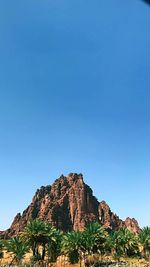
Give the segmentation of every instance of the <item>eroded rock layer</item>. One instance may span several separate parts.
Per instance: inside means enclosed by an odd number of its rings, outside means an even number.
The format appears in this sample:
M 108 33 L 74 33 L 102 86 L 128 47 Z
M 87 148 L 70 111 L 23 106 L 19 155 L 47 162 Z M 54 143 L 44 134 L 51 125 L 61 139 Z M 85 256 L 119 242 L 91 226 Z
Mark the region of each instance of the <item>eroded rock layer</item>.
M 38 190 L 33 198 L 31 203 L 28 207 L 22 214 L 17 214 L 10 228 L 0 234 L 6 237 L 16 235 L 22 230 L 29 220 L 37 218 L 51 223 L 58 228 L 64 231 L 73 230 L 83 230 L 88 223 L 92 221 L 97 221 L 102 224 L 106 228 L 114 230 L 118 230 L 122 227 L 126 227 L 130 230 L 136 233 L 140 231 L 139 225 L 135 219 L 127 218 L 124 222 L 115 214 L 110 210 L 110 208 L 105 201 L 99 203 L 97 199 L 93 196 L 93 193 L 90 187 L 84 183 L 82 174 L 71 173 L 67 176 L 61 175 L 60 178 L 55 181 L 52 186 L 43 186 Z

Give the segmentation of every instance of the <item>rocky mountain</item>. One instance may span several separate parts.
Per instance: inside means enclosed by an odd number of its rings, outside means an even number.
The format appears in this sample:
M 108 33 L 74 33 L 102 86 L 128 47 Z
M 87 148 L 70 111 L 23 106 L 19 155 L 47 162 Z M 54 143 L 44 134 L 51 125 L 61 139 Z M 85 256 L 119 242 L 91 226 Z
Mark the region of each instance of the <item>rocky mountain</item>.
M 58 228 L 64 231 L 73 230 L 82 230 L 89 222 L 93 221 L 97 221 L 101 224 L 106 228 L 114 230 L 117 230 L 122 227 L 126 227 L 137 234 L 140 230 L 139 226 L 136 220 L 128 218 L 124 221 L 123 221 L 115 214 L 110 210 L 110 208 L 105 201 L 99 202 L 94 195 L 90 187 L 84 183 L 82 174 L 71 173 L 67 176 L 61 175 L 60 178 L 55 181 L 52 186 L 43 186 L 38 190 L 33 198 L 31 204 L 27 208 L 22 214 L 17 214 L 10 228 L 0 234 L 3 236 L 8 237 L 17 235 L 22 230 L 29 220 L 37 218 L 41 219 L 53 224 Z

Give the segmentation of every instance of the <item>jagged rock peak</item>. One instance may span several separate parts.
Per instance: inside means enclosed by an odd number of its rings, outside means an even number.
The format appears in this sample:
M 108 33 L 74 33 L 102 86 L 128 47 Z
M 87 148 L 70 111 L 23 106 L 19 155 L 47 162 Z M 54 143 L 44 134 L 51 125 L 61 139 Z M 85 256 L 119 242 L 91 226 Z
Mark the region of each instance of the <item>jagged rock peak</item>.
M 132 231 L 137 232 L 139 231 L 139 226 L 135 219 L 127 218 L 124 222 L 115 214 L 111 210 L 108 204 L 104 201 L 99 202 L 93 194 L 92 190 L 89 186 L 84 183 L 83 174 L 71 173 L 66 176 L 62 175 L 50 186 L 43 186 L 36 191 L 35 195 L 32 200 L 31 204 L 23 211 L 22 216 L 19 212 L 15 218 L 11 226 L 7 231 L 3 232 L 3 236 L 9 237 L 17 235 L 22 230 L 29 220 L 38 218 L 42 220 L 46 221 L 52 224 L 58 228 L 64 231 L 73 230 L 83 230 L 88 223 L 92 221 L 97 221 L 102 224 L 105 228 L 113 230 L 117 230 L 122 227 L 126 227 Z
M 35 200 L 43 198 L 44 196 L 50 192 L 51 188 L 51 186 L 42 186 L 38 189 L 37 190 L 32 200 L 33 203 Z
M 124 220 L 125 227 L 129 229 L 131 231 L 135 233 L 139 233 L 140 231 L 139 225 L 136 219 L 135 218 L 131 218 L 127 217 L 125 221 Z
M 63 184 L 67 184 L 68 183 L 70 185 L 74 184 L 72 183 L 79 181 L 77 180 L 81 180 L 83 183 L 83 176 L 80 172 L 80 174 L 74 173 L 70 173 L 66 176 L 65 176 L 62 174 L 58 179 L 57 178 L 53 184 L 53 186 L 57 185 L 59 183 Z
M 123 223 L 121 219 L 119 219 L 119 218 L 116 214 L 112 212 L 108 204 L 107 204 L 104 200 L 99 203 L 99 219 L 101 224 L 105 226 L 103 227 L 113 230 L 117 230 L 122 227 Z
M 140 232 L 140 228 L 138 222 L 133 218 L 131 218 L 127 217 L 125 221 L 121 220 L 116 214 L 112 212 L 109 206 L 105 201 L 101 201 L 99 205 L 99 220 L 102 225 L 104 225 L 105 228 L 113 230 L 119 230 L 121 228 L 127 228 L 131 231 L 135 233 L 139 233 Z

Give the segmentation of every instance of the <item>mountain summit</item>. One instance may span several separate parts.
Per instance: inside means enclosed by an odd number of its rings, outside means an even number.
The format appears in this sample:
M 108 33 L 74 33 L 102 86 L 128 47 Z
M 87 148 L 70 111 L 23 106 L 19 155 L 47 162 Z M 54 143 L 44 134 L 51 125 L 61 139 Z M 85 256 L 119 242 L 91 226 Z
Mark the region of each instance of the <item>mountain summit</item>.
M 140 231 L 139 225 L 135 219 L 128 218 L 124 221 L 120 219 L 117 215 L 112 212 L 110 208 L 105 201 L 99 202 L 93 194 L 92 190 L 89 186 L 84 183 L 82 174 L 71 173 L 67 176 L 61 175 L 59 179 L 55 180 L 52 186 L 43 186 L 38 190 L 33 198 L 31 204 L 27 208 L 22 214 L 17 214 L 11 226 L 7 231 L 1 232 L 2 235 L 8 237 L 17 235 L 22 230 L 29 220 L 38 218 L 46 221 L 52 224 L 58 228 L 64 231 L 75 230 L 83 230 L 88 223 L 92 221 L 97 221 L 101 224 L 108 229 L 117 230 L 123 227 L 125 227 L 134 232 L 137 233 Z

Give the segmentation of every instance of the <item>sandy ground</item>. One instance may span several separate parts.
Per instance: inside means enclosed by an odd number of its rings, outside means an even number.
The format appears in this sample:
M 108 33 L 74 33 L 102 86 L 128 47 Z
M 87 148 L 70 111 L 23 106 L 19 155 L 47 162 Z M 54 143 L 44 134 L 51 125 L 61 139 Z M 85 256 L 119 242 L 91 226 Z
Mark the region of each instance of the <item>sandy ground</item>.
M 72 265 L 66 260 L 68 259 L 63 257 L 65 256 L 60 256 L 55 264 L 50 264 L 50 266 L 59 267 L 79 267 L 80 265 L 81 264 L 76 264 Z M 130 263 L 130 266 L 136 267 L 143 266 L 150 266 L 149 262 L 145 262 L 145 260 L 129 259 L 125 261 L 124 259 L 120 259 L 120 261 L 124 261 Z M 0 260 L 0 265 L 9 265 L 11 262 L 13 258 L 13 254 L 6 251 L 4 251 L 4 255 L 3 259 Z M 32 252 L 28 252 L 30 253 L 27 253 L 23 261 L 23 264 L 29 264 L 32 256 Z M 96 258 L 95 261 L 92 255 L 90 258 L 89 256 L 89 260 L 91 264 L 91 267 L 93 263 L 93 259 L 95 262 Z M 112 260 L 111 257 L 108 257 L 103 260 L 106 262 L 110 262 Z M 82 267 L 85 265 L 83 264 L 82 264 Z

